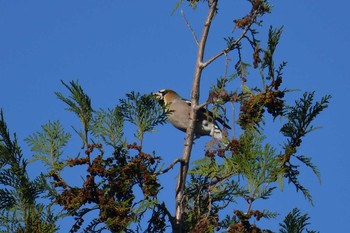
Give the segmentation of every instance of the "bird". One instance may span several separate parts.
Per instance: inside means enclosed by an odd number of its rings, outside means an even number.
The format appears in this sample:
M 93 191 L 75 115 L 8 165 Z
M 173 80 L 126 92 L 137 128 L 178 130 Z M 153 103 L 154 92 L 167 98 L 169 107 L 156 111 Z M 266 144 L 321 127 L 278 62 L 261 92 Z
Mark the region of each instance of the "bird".
M 163 89 L 153 93 L 153 95 L 159 100 L 161 105 L 170 111 L 167 117 L 171 124 L 178 129 L 185 132 L 189 126 L 190 120 L 191 101 L 184 99 L 176 92 L 172 90 L 168 89 Z M 214 118 L 214 114 L 210 111 L 203 107 L 198 110 L 197 115 L 197 119 L 194 131 L 196 139 L 202 136 L 211 136 L 216 139 L 222 141 L 223 137 L 223 133 L 221 129 L 218 124 L 218 122 L 222 124 L 222 126 L 226 128 L 231 129 L 231 127 L 224 122 L 221 118 Z

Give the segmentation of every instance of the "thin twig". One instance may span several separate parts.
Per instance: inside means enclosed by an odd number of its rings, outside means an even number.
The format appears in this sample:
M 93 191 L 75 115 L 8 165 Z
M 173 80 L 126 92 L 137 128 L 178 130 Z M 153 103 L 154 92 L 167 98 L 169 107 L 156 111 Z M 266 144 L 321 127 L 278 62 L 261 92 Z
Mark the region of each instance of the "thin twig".
M 211 63 L 223 55 L 224 55 L 230 52 L 245 36 L 248 31 L 249 31 L 250 27 L 251 26 L 249 26 L 245 28 L 245 29 L 242 33 L 240 37 L 233 43 L 217 54 L 205 62 L 203 64 L 204 67 L 208 66 Z
M 163 210 L 168 217 L 170 221 L 170 222 L 174 222 L 174 218 L 166 207 L 164 202 L 161 204 L 156 204 L 156 205 L 158 208 Z
M 217 54 L 205 62 L 203 63 L 203 67 L 205 67 L 207 66 L 214 61 L 223 55 L 229 53 L 243 38 L 247 38 L 246 35 L 250 29 L 250 27 L 255 23 L 255 19 L 258 17 L 258 13 L 259 12 L 255 11 L 252 16 L 253 20 L 251 20 L 251 21 L 243 31 L 239 38 L 235 40 L 235 42 L 228 46 L 223 50 L 221 51 Z
M 181 10 L 181 13 L 186 23 L 186 24 L 188 27 L 197 45 L 198 47 L 199 45 L 199 43 L 195 33 L 188 20 L 187 19 L 183 10 Z
M 212 186 L 214 186 L 218 183 L 225 180 L 230 178 L 234 175 L 235 175 L 234 173 L 230 173 L 228 174 L 227 174 L 221 177 L 214 177 L 214 179 L 212 179 L 209 185 Z
M 227 53 L 224 53 L 225 57 L 225 66 L 224 77 L 226 81 L 227 79 L 228 70 L 229 60 L 230 60 Z
M 197 105 L 196 110 L 196 111 L 204 107 L 205 105 L 206 107 L 209 103 L 210 102 L 206 101 L 204 103 Z
M 233 102 L 231 102 L 232 112 L 232 131 L 233 137 L 236 137 L 236 132 L 235 125 L 236 127 L 235 120 L 235 106 Z
M 172 169 L 175 165 L 176 163 L 184 161 L 183 160 L 182 158 L 178 158 L 175 160 L 165 169 L 156 173 L 158 175 L 164 174 L 165 173 Z

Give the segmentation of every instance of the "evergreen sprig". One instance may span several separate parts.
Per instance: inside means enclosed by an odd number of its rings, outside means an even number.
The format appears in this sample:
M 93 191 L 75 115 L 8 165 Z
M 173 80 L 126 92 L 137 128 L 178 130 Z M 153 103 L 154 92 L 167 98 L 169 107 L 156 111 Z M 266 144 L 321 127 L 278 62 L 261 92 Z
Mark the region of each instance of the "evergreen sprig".
M 23 158 L 23 155 L 21 149 L 18 145 L 16 135 L 14 135 L 14 139 L 11 139 L 10 134 L 5 121 L 2 110 L 0 112 L 0 165 L 0 204 L 1 214 L 0 221 L 1 231 L 6 232 L 36 232 L 40 233 L 47 232 L 52 233 L 58 230 L 55 222 L 61 217 L 58 215 L 54 215 L 50 204 L 46 204 L 46 205 L 38 203 L 39 198 L 43 196 L 46 191 L 47 184 L 43 175 L 40 175 L 33 180 L 30 179 L 27 170 L 28 161 Z
M 232 156 L 232 158 L 235 162 L 240 175 L 247 179 L 248 183 L 248 189 L 250 194 L 254 200 L 258 198 L 266 198 L 271 195 L 271 193 L 274 188 L 269 186 L 269 184 L 281 179 L 283 175 L 283 170 L 281 167 L 281 163 L 276 153 L 276 151 L 271 145 L 267 144 L 263 145 L 263 141 L 265 137 L 255 130 L 245 131 L 241 136 L 239 142 L 240 144 L 239 149 L 239 153 Z
M 82 139 L 84 143 L 84 147 L 88 145 L 88 134 L 90 127 L 90 123 L 92 119 L 92 115 L 93 111 L 90 98 L 84 91 L 82 87 L 76 82 L 72 81 L 67 84 L 65 82 L 61 81 L 63 85 L 67 88 L 70 93 L 70 97 L 65 97 L 61 92 L 55 92 L 57 97 L 68 105 L 68 109 L 67 107 L 66 110 L 73 112 L 78 116 L 80 120 L 83 125 L 83 132 L 75 130 L 79 135 Z
M 54 122 L 50 122 L 41 126 L 42 132 L 37 132 L 29 136 L 25 140 L 31 148 L 34 153 L 32 161 L 36 161 L 39 160 L 43 162 L 46 167 L 50 170 L 58 171 L 64 168 L 63 160 L 61 162 L 61 156 L 63 153 L 62 148 L 66 146 L 71 137 L 71 134 L 65 132 L 60 122 L 55 120 Z
M 231 179 L 223 180 L 223 182 L 219 182 L 218 180 L 212 179 L 203 175 L 198 175 L 190 174 L 190 180 L 185 191 L 187 197 L 185 211 L 186 209 L 186 218 L 187 224 L 186 232 L 191 232 L 195 230 L 204 229 L 210 232 L 216 228 L 218 229 L 223 223 L 219 221 L 218 214 L 221 210 L 225 209 L 230 203 L 234 203 L 239 195 L 246 191 L 239 188 L 239 183 Z
M 20 203 L 25 203 L 32 204 L 36 196 L 35 195 L 36 191 L 32 189 L 31 184 L 26 169 L 27 165 L 27 161 L 23 157 L 21 149 L 18 145 L 16 135 L 14 135 L 14 140 L 11 140 L 10 134 L 7 128 L 4 118 L 2 110 L 0 112 L 0 160 L 1 168 L 0 172 L 1 176 L 0 180 L 4 182 L 2 184 L 4 185 L 22 192 L 22 195 L 18 195 Z M 8 194 L 11 192 L 5 192 Z
M 280 228 L 279 232 L 282 233 L 302 233 L 306 231 L 306 232 L 311 233 L 318 233 L 315 231 L 311 231 L 305 228 L 310 224 L 309 219 L 310 221 L 310 217 L 306 214 L 302 214 L 300 210 L 296 208 L 294 208 L 285 218 L 283 222 L 279 224 L 281 228 Z
M 123 140 L 124 132 L 123 134 L 124 122 L 124 116 L 120 107 L 118 106 L 113 109 L 109 109 L 105 110 L 101 109 L 95 112 L 95 115 L 92 121 L 92 134 L 97 137 L 102 139 L 103 142 L 112 147 L 116 149 Z
M 125 120 L 133 124 L 137 127 L 137 131 L 134 136 L 139 139 L 141 146 L 143 140 L 145 132 L 154 132 L 155 126 L 166 123 L 167 119 L 166 117 L 167 113 L 161 108 L 157 100 L 153 96 L 152 94 L 146 95 L 142 95 L 139 93 L 132 92 L 126 94 L 127 99 L 120 99 L 120 105 L 122 113 L 124 116 Z
M 307 134 L 315 129 L 311 124 L 316 117 L 318 115 L 325 109 L 328 107 L 329 99 L 330 101 L 331 96 L 329 95 L 322 97 L 321 101 L 317 102 L 313 105 L 314 95 L 315 92 L 304 92 L 303 97 L 296 101 L 294 106 L 291 106 L 286 109 L 287 112 L 286 115 L 288 122 L 282 126 L 281 131 L 283 135 L 289 138 L 288 143 L 290 146 L 297 147 L 301 144 L 301 138 Z
M 0 191 L 0 209 L 10 209 L 16 204 L 16 200 L 15 195 L 16 194 L 14 190 L 10 190 L 7 188 L 2 188 Z M 0 176 L 0 183 L 4 185 L 6 185 L 10 182 L 4 182 L 5 178 L 7 181 L 8 177 L 5 177 L 3 173 L 1 171 Z
M 143 232 L 150 232 L 159 233 L 166 232 L 166 229 L 170 227 L 169 226 L 167 223 L 166 219 L 169 219 L 167 220 L 172 221 L 173 220 L 171 215 L 170 215 L 168 210 L 166 207 L 165 203 L 164 202 L 161 204 L 159 204 L 154 207 L 152 211 L 152 215 L 148 222 L 148 225 L 145 231 Z
M 302 155 L 296 155 L 295 158 L 296 158 L 304 164 L 312 169 L 312 170 L 317 177 L 319 181 L 320 183 L 321 181 L 321 174 L 319 170 L 316 165 L 315 165 L 311 162 L 312 158 Z
M 275 77 L 275 68 L 274 61 L 273 56 L 274 58 L 274 53 L 279 42 L 281 35 L 282 35 L 283 27 L 282 27 L 275 29 L 271 26 L 269 30 L 268 37 L 268 46 L 266 50 L 264 50 L 264 56 L 262 60 L 262 64 L 261 65 L 262 69 L 268 68 L 268 74 L 267 78 L 268 80 Z
M 286 115 L 288 122 L 283 125 L 280 131 L 287 138 L 287 142 L 284 146 L 285 148 L 285 152 L 283 157 L 285 170 L 285 176 L 288 177 L 289 181 L 294 184 L 297 190 L 301 190 L 307 199 L 312 203 L 311 195 L 307 189 L 299 182 L 298 177 L 300 173 L 298 166 L 294 165 L 291 160 L 291 157 L 295 157 L 301 162 L 307 166 L 311 168 L 320 181 L 320 174 L 316 166 L 311 163 L 311 158 L 304 156 L 296 156 L 297 150 L 300 145 L 304 136 L 309 133 L 316 129 L 312 124 L 314 120 L 322 111 L 328 107 L 329 100 L 331 97 L 329 94 L 321 98 L 321 101 L 316 101 L 314 104 L 314 92 L 307 92 L 303 94 L 303 97 L 296 101 L 294 106 L 290 106 L 286 108 Z

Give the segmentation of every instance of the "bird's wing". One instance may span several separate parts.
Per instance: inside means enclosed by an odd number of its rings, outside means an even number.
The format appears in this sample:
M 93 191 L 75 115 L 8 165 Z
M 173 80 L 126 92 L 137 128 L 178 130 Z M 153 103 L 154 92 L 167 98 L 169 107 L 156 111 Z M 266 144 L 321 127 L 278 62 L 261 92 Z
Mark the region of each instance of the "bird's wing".
M 225 127 L 225 128 L 230 129 L 232 128 L 227 124 L 226 123 L 222 118 L 218 117 L 214 117 L 214 113 L 211 111 L 203 107 L 198 111 L 200 111 L 205 115 L 209 116 L 211 118 L 216 120 L 214 121 L 217 121 Z
M 191 106 L 191 101 L 186 99 L 181 99 L 186 102 L 188 106 Z
M 214 119 L 216 120 L 224 126 L 225 128 L 230 129 L 232 128 L 227 124 L 226 123 L 224 120 L 218 117 Z
M 207 109 L 203 107 L 202 108 L 198 110 L 203 113 L 203 114 L 208 116 L 212 118 L 213 119 L 214 119 L 214 115 L 212 111 L 210 111 Z M 215 120 L 217 121 L 225 127 L 225 128 L 230 129 L 232 128 L 227 124 L 226 123 L 224 120 L 218 117 L 216 117 Z M 187 106 L 191 106 L 191 101 L 190 101 L 186 99 L 181 99 L 183 100 L 189 105 Z

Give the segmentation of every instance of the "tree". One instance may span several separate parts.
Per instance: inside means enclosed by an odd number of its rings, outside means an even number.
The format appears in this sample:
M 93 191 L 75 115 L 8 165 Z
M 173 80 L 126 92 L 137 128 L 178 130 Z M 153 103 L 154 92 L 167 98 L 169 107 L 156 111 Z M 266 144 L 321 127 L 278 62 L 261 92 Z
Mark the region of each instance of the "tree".
M 69 95 L 56 91 L 57 97 L 67 105 L 67 110 L 73 112 L 81 121 L 81 128 L 72 128 L 82 143 L 78 149 L 77 156 L 69 156 L 68 160 L 63 160 L 64 148 L 73 136 L 65 130 L 59 121 L 49 122 L 42 126 L 42 130 L 29 136 L 26 140 L 34 153 L 33 159 L 42 161 L 47 168 L 40 177 L 30 180 L 26 171 L 27 162 L 23 158 L 16 139 L 11 140 L 4 118 L 1 113 L 0 135 L 1 163 L 0 169 L 1 197 L 1 208 L 4 216 L 0 221 L 4 232 L 54 232 L 58 230 L 57 219 L 74 215 L 75 222 L 70 231 L 75 232 L 82 228 L 86 232 L 164 232 L 170 228 L 173 232 L 272 232 L 260 228 L 255 222 L 262 218 L 272 219 L 278 214 L 272 211 L 255 209 L 254 204 L 256 200 L 269 198 L 285 179 L 299 189 L 312 204 L 312 197 L 305 185 L 300 183 L 300 164 L 307 165 L 319 178 L 319 171 L 308 156 L 297 155 L 303 138 L 316 128 L 311 123 L 327 106 L 330 96 L 325 96 L 319 101 L 314 101 L 314 92 L 307 92 L 289 105 L 286 96 L 291 90 L 282 89 L 284 62 L 276 65 L 274 54 L 282 33 L 282 28 L 269 28 L 266 46 L 259 40 L 258 28 L 263 25 L 262 17 L 272 11 L 268 0 L 250 0 L 250 8 L 244 17 L 234 20 L 234 33 L 225 38 L 225 45 L 212 57 L 206 58 L 205 53 L 211 26 L 216 17 L 220 17 L 219 0 L 202 1 L 190 0 L 189 6 L 195 8 L 200 4 L 208 4 L 208 11 L 199 40 L 186 18 L 186 22 L 198 47 L 191 96 L 190 126 L 187 130 L 183 155 L 164 168 L 162 166 L 162 158 L 155 152 L 144 151 L 144 138 L 159 125 L 166 123 L 168 113 L 151 94 L 127 93 L 125 98 L 119 100 L 119 104 L 110 109 L 94 109 L 88 96 L 78 82 L 63 83 Z M 198 110 L 203 107 L 210 109 L 215 116 L 232 122 L 234 131 L 229 133 L 224 143 L 212 140 L 208 143 L 204 156 L 196 161 L 191 160 L 191 153 L 194 140 L 194 128 Z M 220 57 L 224 57 L 226 66 L 223 74 L 214 81 L 207 99 L 204 103 L 199 103 L 200 83 L 203 71 Z M 175 213 L 170 212 L 167 203 L 160 201 L 158 195 L 162 188 L 159 178 L 178 165 L 179 171 L 175 196 Z M 281 232 L 301 232 L 307 229 L 309 217 L 294 208 L 281 225 Z M 280 126 L 281 148 L 266 142 L 269 136 L 263 134 L 267 122 Z M 71 184 L 70 180 L 62 174 L 65 169 L 76 169 L 85 177 L 80 184 Z M 124 135 L 125 127 L 135 126 L 135 141 L 127 141 Z M 231 206 L 239 198 L 246 200 L 247 206 Z M 96 217 L 83 226 L 86 216 L 94 212 Z M 232 119 L 226 118 L 229 111 L 236 113 Z M 40 203 L 40 198 L 47 198 L 46 202 Z M 59 211 L 60 215 L 54 215 L 54 211 Z M 281 119 L 281 125 L 274 119 Z M 191 169 L 190 162 L 196 164 Z M 180 0 L 175 9 L 182 4 Z M 52 210 L 52 205 L 58 209 Z

